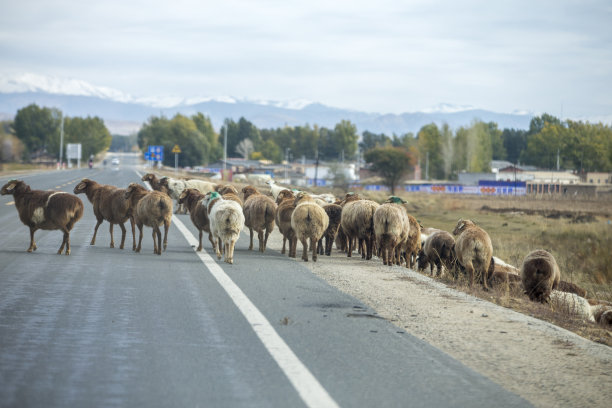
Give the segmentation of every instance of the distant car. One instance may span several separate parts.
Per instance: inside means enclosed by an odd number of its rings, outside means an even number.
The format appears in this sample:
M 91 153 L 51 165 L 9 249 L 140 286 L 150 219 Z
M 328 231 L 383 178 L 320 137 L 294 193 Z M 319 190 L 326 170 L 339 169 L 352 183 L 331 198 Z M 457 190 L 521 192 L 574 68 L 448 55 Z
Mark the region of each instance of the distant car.
M 111 162 L 112 165 L 119 165 L 120 163 L 120 162 L 119 158 L 113 158 Z

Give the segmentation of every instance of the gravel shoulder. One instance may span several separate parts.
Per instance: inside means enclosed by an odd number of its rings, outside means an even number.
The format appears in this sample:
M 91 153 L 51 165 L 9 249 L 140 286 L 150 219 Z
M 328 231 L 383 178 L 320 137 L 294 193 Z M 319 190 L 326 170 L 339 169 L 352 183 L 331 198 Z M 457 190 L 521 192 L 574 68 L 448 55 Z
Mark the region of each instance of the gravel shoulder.
M 422 339 L 495 382 L 526 399 L 538 407 L 569 406 L 609 407 L 612 400 L 612 348 L 590 341 L 562 328 L 455 290 L 412 270 L 396 266 L 384 266 L 380 260 L 364 261 L 360 256 L 349 258 L 334 249 L 330 257 L 320 256 L 318 261 L 305 263 L 299 258 L 303 247 L 298 243 L 298 262 L 303 263 L 315 274 L 340 290 L 357 298 L 377 311 L 379 315 L 411 334 Z M 268 248 L 282 248 L 282 237 L 276 229 L 269 239 Z

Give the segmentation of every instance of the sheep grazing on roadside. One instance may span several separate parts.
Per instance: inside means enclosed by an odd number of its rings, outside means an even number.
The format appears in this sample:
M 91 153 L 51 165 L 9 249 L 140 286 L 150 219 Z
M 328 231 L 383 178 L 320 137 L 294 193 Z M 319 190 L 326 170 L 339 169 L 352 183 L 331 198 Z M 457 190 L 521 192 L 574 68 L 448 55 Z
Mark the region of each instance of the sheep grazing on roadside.
M 266 248 L 268 237 L 273 230 L 275 222 L 274 220 L 277 206 L 273 200 L 269 197 L 260 193 L 255 187 L 248 185 L 242 189 L 244 200 L 243 211 L 245 218 L 245 226 L 249 228 L 250 236 L 250 241 L 249 250 L 253 250 L 253 231 L 258 232 L 259 248 L 259 252 L 264 252 Z
M 82 217 L 84 209 L 82 201 L 74 195 L 63 192 L 32 190 L 27 184 L 20 180 L 11 180 L 0 189 L 0 195 L 13 195 L 15 203 L 21 222 L 30 228 L 30 245 L 27 252 L 31 252 L 38 249 L 33 236 L 37 229 L 50 230 L 60 230 L 64 233 L 62 243 L 57 253 L 61 254 L 65 247 L 65 254 L 70 255 L 70 232 L 76 222 Z
M 373 221 L 373 214 L 380 205 L 374 201 L 368 200 L 357 200 L 355 201 L 347 201 L 343 208 L 341 219 L 341 226 L 347 238 L 347 243 L 348 249 L 347 256 L 351 258 L 354 248 L 355 240 L 358 240 L 358 248 L 360 249 L 362 258 L 369 260 L 372 258 L 373 251 L 375 244 L 375 235 Z
M 553 309 L 559 311 L 582 318 L 583 319 L 594 323 L 596 320 L 593 315 L 591 306 L 586 299 L 573 293 L 569 293 L 556 290 L 551 290 L 548 299 L 549 303 Z
M 221 249 L 225 255 L 224 262 L 233 264 L 233 257 L 235 244 L 239 238 L 241 232 L 244 227 L 245 220 L 242 207 L 236 202 L 232 200 L 225 199 L 217 192 L 207 193 L 207 198 L 209 205 L 209 210 L 210 230 L 214 240 L 220 242 L 215 251 L 219 260 L 222 256 Z
M 399 250 L 396 254 L 396 247 L 406 241 L 410 229 L 410 225 L 405 211 L 402 206 L 392 203 L 385 203 L 377 207 L 373 215 L 373 227 L 376 238 L 384 265 L 392 265 L 395 263 L 399 264 Z
M 455 262 L 454 253 L 455 240 L 451 234 L 445 231 L 438 230 L 427 237 L 422 248 L 419 252 L 418 257 L 417 269 L 422 270 L 429 266 L 430 268 L 430 275 L 433 276 L 433 269 L 434 265 L 437 267 L 436 276 L 440 276 L 442 265 L 446 268 L 447 272 L 453 271 L 453 267 Z
M 586 298 L 587 294 L 587 291 L 579 286 L 573 283 L 560 280 L 558 286 L 557 285 L 557 290 L 565 292 L 572 293 L 576 294 L 582 297 Z
M 612 327 L 612 306 L 606 305 L 596 305 L 591 307 L 591 311 L 593 316 L 594 321 L 604 326 L 608 327 Z
M 179 204 L 182 204 L 186 206 L 189 212 L 192 222 L 199 232 L 199 244 L 196 250 L 201 251 L 203 247 L 202 242 L 203 232 L 207 232 L 209 240 L 216 252 L 217 241 L 213 239 L 210 229 L 208 210 L 205 199 L 205 195 L 194 189 L 185 189 L 179 197 Z
M 338 232 L 340 226 L 342 210 L 341 206 L 337 204 L 328 204 L 322 207 L 327 214 L 329 219 L 328 226 L 318 244 L 318 251 L 320 255 L 324 254 L 327 256 L 331 255 L 332 246 Z M 325 243 L 322 241 L 325 240 Z
M 295 208 L 291 216 L 291 226 L 298 240 L 302 243 L 303 249 L 302 259 L 308 262 L 308 240 L 310 240 L 310 247 L 312 251 L 312 261 L 317 262 L 317 248 L 318 242 L 321 238 L 329 225 L 329 219 L 327 214 L 320 205 L 316 204 L 312 198 L 307 193 L 299 192 L 294 201 Z
M 455 251 L 458 263 L 465 269 L 468 276 L 470 286 L 473 286 L 475 275 L 483 285 L 486 291 L 488 288 L 488 273 L 492 258 L 493 250 L 491 240 L 487 232 L 470 220 L 466 220 L 460 219 L 453 231 L 453 235 L 456 236 Z
M 166 186 L 161 184 L 161 180 L 154 174 L 152 173 L 148 173 L 143 176 L 142 175 L 141 181 L 143 181 L 148 182 L 152 189 L 156 191 L 159 191 L 165 194 L 169 194 L 168 190 Z
M 160 255 L 162 251 L 162 246 L 160 226 L 164 224 L 163 251 L 167 246 L 167 234 L 171 223 L 172 211 L 172 200 L 167 195 L 157 191 L 148 191 L 145 187 L 135 183 L 130 183 L 124 194 L 126 199 L 130 200 L 134 220 L 139 230 L 139 239 L 135 252 L 140 252 L 143 235 L 143 224 L 153 229 L 152 233 L 154 246 L 154 253 Z
M 520 269 L 522 281 L 525 292 L 532 301 L 538 301 L 543 303 L 548 301 L 551 291 L 557 289 L 560 279 L 560 271 L 554 256 L 547 251 L 539 249 L 531 252 L 526 256 Z
M 113 226 L 117 223 L 121 229 L 121 242 L 119 248 L 123 250 L 126 236 L 126 230 L 124 223 L 129 219 L 131 228 L 133 241 L 132 249 L 136 248 L 134 219 L 133 218 L 130 203 L 125 197 L 125 189 L 121 189 L 114 186 L 104 185 L 98 183 L 84 177 L 75 187 L 73 191 L 76 194 L 84 193 L 92 205 L 97 222 L 94 229 L 94 233 L 89 245 L 95 245 L 96 237 L 98 229 L 104 220 L 108 221 L 110 225 L 110 247 L 114 248 Z
M 521 278 L 519 274 L 513 272 L 515 268 L 510 265 L 503 263 L 500 265 L 497 264 L 498 260 L 504 262 L 493 256 L 489 269 L 488 276 L 489 286 L 501 286 L 514 289 L 518 288 L 522 286 Z
M 283 238 L 283 244 L 281 254 L 285 253 L 287 240 L 289 243 L 288 256 L 295 258 L 296 256 L 297 238 L 293 229 L 291 226 L 291 216 L 295 207 L 294 201 L 296 196 L 288 189 L 284 189 L 278 193 L 276 201 L 277 206 L 275 218 L 276 223 Z
M 405 253 L 406 265 L 407 268 L 413 268 L 416 262 L 417 258 L 422 246 L 421 232 L 422 228 L 416 218 L 409 213 L 405 205 L 407 202 L 396 196 L 390 196 L 384 203 L 393 203 L 401 206 L 405 211 L 409 224 L 409 229 L 406 237 L 396 251 Z
M 216 184 L 202 180 L 196 179 L 185 180 L 170 178 L 172 177 L 162 177 L 160 180 L 160 185 L 166 188 L 170 197 L 178 201 L 178 199 L 182 191 L 188 188 L 196 189 L 197 190 L 204 194 L 206 193 L 215 191 Z M 186 209 L 177 204 L 176 213 L 184 213 Z

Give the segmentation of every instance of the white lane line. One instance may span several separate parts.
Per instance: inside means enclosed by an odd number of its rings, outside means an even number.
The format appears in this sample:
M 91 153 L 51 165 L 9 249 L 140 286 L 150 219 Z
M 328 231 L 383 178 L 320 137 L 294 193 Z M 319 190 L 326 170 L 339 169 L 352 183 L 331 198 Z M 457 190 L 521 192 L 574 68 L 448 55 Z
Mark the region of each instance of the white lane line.
M 196 254 L 225 291 L 249 323 L 260 340 L 284 373 L 306 405 L 312 408 L 326 407 L 335 408 L 340 407 L 284 341 L 265 317 L 242 291 L 206 251 L 198 252 L 194 250 Z M 173 222 L 192 247 L 196 248 L 199 243 L 195 237 L 177 217 L 173 217 Z M 143 177 L 137 170 L 139 178 Z M 150 190 L 149 184 L 145 183 Z

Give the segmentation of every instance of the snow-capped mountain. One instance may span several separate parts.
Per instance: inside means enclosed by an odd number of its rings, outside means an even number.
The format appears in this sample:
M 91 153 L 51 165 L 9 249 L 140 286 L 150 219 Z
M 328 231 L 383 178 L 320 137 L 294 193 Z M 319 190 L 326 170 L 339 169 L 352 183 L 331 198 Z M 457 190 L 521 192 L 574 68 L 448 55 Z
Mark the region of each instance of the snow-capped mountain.
M 355 124 L 360 133 L 366 130 L 377 133 L 401 135 L 410 132 L 417 133 L 422 126 L 431 123 L 446 123 L 452 128 L 469 125 L 475 119 L 496 122 L 500 128 L 528 128 L 532 114 L 527 112 L 503 114 L 467 106 L 453 105 L 446 103 L 418 112 L 398 114 L 371 113 L 330 107 L 306 100 L 278 101 L 251 100 L 232 97 L 198 97 L 188 98 L 168 96 L 164 97 L 135 97 L 115 89 L 93 85 L 84 81 L 31 74 L 24 74 L 16 76 L 0 76 L 0 118 L 13 117 L 19 109 L 33 103 L 43 106 L 58 108 L 68 116 L 97 116 L 103 119 L 112 133 L 127 134 L 135 131 L 152 116 L 164 115 L 170 118 L 178 113 L 192 115 L 200 112 L 210 117 L 215 127 L 219 128 L 225 119 L 230 118 L 234 120 L 244 117 L 260 128 L 273 128 L 285 126 L 302 126 L 308 124 L 331 128 L 342 120 L 348 120 Z

